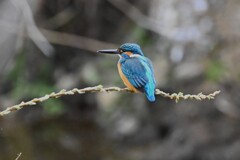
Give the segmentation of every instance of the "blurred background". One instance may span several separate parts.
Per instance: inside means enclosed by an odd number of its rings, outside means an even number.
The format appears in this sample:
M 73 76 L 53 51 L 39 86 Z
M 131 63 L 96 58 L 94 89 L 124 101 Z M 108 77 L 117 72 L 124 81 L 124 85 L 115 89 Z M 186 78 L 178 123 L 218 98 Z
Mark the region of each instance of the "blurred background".
M 85 160 L 193 160 L 240 159 L 240 84 L 240 0 L 234 0 L 90 0 L 0 0 L 0 109 L 3 110 L 9 106 L 62 89 L 83 88 L 100 84 L 106 87 L 111 86 L 124 87 L 117 71 L 118 56 L 96 54 L 96 50 L 111 48 L 115 48 L 126 42 L 134 42 L 140 44 L 144 53 L 153 61 L 157 83 L 157 88 L 170 93 L 179 92 L 195 94 L 200 92 L 207 93 L 217 90 L 222 90 L 221 94 L 214 100 L 196 101 L 182 101 L 177 104 L 172 100 L 158 97 L 155 103 L 149 103 L 143 94 L 117 93 L 97 93 L 69 96 L 49 100 L 36 106 L 28 107 L 0 118 L 0 160 L 16 159 L 18 154 L 23 153 L 19 159 L 30 160 L 74 159 Z

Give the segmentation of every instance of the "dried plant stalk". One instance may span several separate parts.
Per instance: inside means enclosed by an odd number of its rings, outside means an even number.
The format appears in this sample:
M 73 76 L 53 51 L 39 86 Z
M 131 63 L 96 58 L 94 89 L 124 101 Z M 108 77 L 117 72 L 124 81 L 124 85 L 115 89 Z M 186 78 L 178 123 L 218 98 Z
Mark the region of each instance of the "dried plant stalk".
M 68 91 L 64 90 L 64 89 L 56 93 L 55 92 L 51 93 L 39 98 L 35 98 L 31 100 L 26 102 L 22 102 L 19 104 L 9 107 L 4 110 L 0 112 L 0 116 L 3 116 L 8 114 L 14 111 L 16 111 L 28 106 L 36 105 L 37 104 L 47 100 L 51 98 L 57 98 L 68 95 L 81 94 L 97 92 L 131 92 L 130 90 L 126 88 L 112 87 L 105 88 L 101 85 L 100 85 L 93 87 L 89 87 L 81 89 L 74 88 L 74 89 Z M 214 99 L 214 97 L 220 93 L 220 91 L 216 91 L 210 94 L 206 95 L 200 93 L 196 95 L 192 95 L 188 94 L 184 95 L 182 92 L 170 94 L 168 93 L 166 93 L 156 88 L 155 95 L 158 95 L 175 100 L 176 104 L 178 101 L 182 99 L 185 100 L 189 99 L 202 100 L 208 99 L 209 100 Z

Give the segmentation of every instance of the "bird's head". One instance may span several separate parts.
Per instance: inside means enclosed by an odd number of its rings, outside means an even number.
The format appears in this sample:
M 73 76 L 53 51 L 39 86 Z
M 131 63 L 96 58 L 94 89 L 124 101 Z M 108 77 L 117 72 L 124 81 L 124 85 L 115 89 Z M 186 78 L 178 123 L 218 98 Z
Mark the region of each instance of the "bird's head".
M 144 55 L 139 45 L 134 43 L 124 43 L 126 44 L 122 44 L 118 49 L 112 49 L 100 50 L 96 51 L 99 53 L 114 54 L 119 54 L 121 56 L 127 56 L 132 57 L 130 56 L 137 55 L 144 56 Z

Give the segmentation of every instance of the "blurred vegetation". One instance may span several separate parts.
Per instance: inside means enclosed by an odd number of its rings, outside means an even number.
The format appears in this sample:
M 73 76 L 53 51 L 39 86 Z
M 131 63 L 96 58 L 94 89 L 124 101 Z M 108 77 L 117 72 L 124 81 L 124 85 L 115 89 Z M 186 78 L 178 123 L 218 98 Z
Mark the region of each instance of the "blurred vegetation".
M 28 67 L 26 64 L 26 56 L 23 52 L 16 57 L 16 63 L 13 69 L 10 71 L 6 77 L 7 81 L 13 82 L 12 83 L 13 88 L 10 93 L 10 94 L 12 98 L 16 101 L 26 100 L 38 97 L 42 97 L 41 96 L 52 92 L 56 89 L 53 84 L 49 82 L 50 74 L 51 74 L 50 70 L 50 66 L 47 64 L 42 65 L 40 69 L 39 70 L 38 77 L 36 80 L 32 81 L 28 81 L 26 77 L 26 71 Z M 42 104 L 47 114 L 54 115 L 59 114 L 63 112 L 64 106 L 62 102 L 58 99 L 53 99 L 53 100 L 45 102 Z
M 219 61 L 213 61 L 210 63 L 209 64 L 206 70 L 206 75 L 208 79 L 214 82 L 219 82 L 219 81 L 224 74 L 225 70 L 223 64 Z

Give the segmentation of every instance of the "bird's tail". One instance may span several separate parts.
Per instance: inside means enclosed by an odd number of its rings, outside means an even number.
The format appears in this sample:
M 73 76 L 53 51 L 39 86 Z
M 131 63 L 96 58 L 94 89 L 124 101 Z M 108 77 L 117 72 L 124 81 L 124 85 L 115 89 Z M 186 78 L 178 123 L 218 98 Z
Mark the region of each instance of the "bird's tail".
M 145 93 L 147 97 L 147 98 L 150 102 L 154 102 L 155 100 L 155 87 L 154 83 L 148 83 L 145 87 Z
M 155 95 L 146 95 L 148 99 L 150 102 L 154 102 L 155 100 Z

